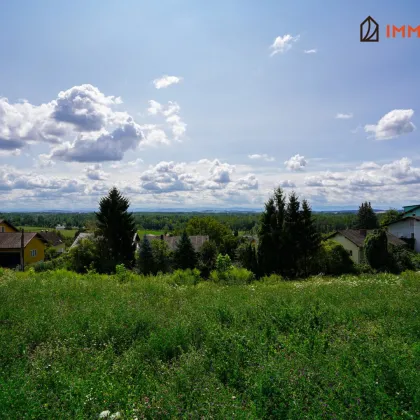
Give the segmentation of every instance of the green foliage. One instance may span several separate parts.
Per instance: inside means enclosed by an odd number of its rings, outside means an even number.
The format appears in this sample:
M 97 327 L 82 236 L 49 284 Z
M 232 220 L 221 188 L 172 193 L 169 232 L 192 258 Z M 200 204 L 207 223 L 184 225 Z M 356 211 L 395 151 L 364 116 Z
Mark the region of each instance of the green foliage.
M 184 231 L 181 236 L 177 244 L 177 246 L 174 252 L 174 262 L 175 268 L 180 269 L 191 269 L 196 268 L 198 263 L 197 256 L 190 239 L 186 231 Z
M 209 216 L 193 216 L 188 222 L 186 226 L 186 230 L 189 236 L 198 235 L 208 235 L 210 240 L 215 242 L 217 246 L 221 245 L 224 237 L 233 236 L 231 231 L 228 226 L 220 222 L 213 217 Z
M 198 269 L 194 268 L 195 269 L 191 269 L 181 270 L 179 269 L 174 271 L 170 276 L 170 284 L 178 286 L 192 286 L 196 285 L 201 281 L 200 272 Z
M 211 271 L 215 268 L 217 253 L 217 247 L 214 241 L 205 241 L 200 250 L 199 261 L 200 270 L 204 278 L 208 278 Z
M 250 271 L 244 268 L 240 268 L 232 266 L 224 270 L 215 270 L 211 272 L 210 276 L 210 280 L 216 283 L 219 283 L 227 285 L 243 285 L 248 284 L 255 280 L 255 275 Z
M 155 274 L 159 272 L 163 273 L 167 273 L 171 271 L 172 259 L 172 253 L 167 243 L 163 240 L 152 240 L 151 243 L 152 253 L 154 265 L 154 272 Z
M 56 249 L 49 245 L 47 245 L 47 246 L 45 249 L 45 261 L 50 261 L 58 257 L 59 255 L 58 251 Z
M 389 243 L 388 249 L 389 259 L 388 266 L 391 272 L 396 273 L 400 273 L 407 270 L 416 270 L 416 262 L 417 258 L 415 253 L 409 250 L 404 247 L 398 246 L 394 246 Z
M 231 260 L 231 258 L 226 254 L 227 255 L 218 254 L 216 261 L 215 268 L 217 272 L 222 273 L 223 273 L 229 270 L 233 267 Z
M 382 229 L 370 233 L 366 236 L 364 244 L 364 249 L 365 257 L 367 262 L 373 269 L 381 271 L 386 271 L 389 266 L 389 262 L 388 243 L 386 232 Z
M 331 240 L 322 242 L 315 255 L 311 264 L 310 271 L 313 274 L 318 274 L 320 273 L 330 275 L 339 275 L 347 273 L 353 273 L 355 270 L 354 264 L 349 255 L 342 245 L 335 241 Z
M 394 209 L 390 209 L 385 212 L 385 213 L 381 215 L 380 220 L 380 226 L 385 226 L 389 224 L 390 223 L 397 221 L 401 219 L 402 215 L 398 210 Z
M 31 267 L 35 272 L 39 272 L 48 271 L 66 268 L 69 266 L 68 260 L 65 256 L 61 256 L 59 257 L 49 261 L 39 262 L 35 264 Z
M 113 187 L 109 192 L 108 195 L 102 198 L 99 203 L 99 211 L 95 213 L 97 220 L 97 235 L 103 239 L 103 245 L 100 249 L 101 253 L 101 259 L 107 262 L 106 272 L 112 270 L 118 264 L 123 264 L 128 267 L 133 267 L 135 258 L 135 246 L 133 239 L 136 232 L 136 226 L 132 213 L 128 213 L 128 209 L 130 204 L 128 199 L 121 195 L 117 188 Z
M 356 228 L 361 229 L 375 229 L 379 227 L 378 219 L 371 206 L 371 202 L 363 202 L 360 207 L 357 215 Z
M 150 242 L 145 235 L 140 244 L 139 257 L 138 255 L 137 265 L 140 273 L 145 275 L 154 274 L 155 272 L 156 265 L 152 248 Z
M 257 249 L 253 243 L 249 242 L 245 242 L 238 246 L 237 253 L 237 259 L 240 265 L 244 268 L 253 272 L 254 273 L 258 273 Z
M 93 241 L 89 239 L 85 238 L 78 242 L 78 245 L 70 249 L 67 254 L 66 257 L 68 264 L 69 269 L 78 273 L 86 273 L 90 266 L 94 266 L 96 268 L 100 265 L 102 266 L 104 262 L 99 259 L 100 255 L 98 252 L 98 245 L 97 241 Z
M 93 274 L 82 276 L 62 270 L 42 273 L 16 273 L 5 269 L 0 278 L 0 349 L 1 417 L 5 419 L 97 419 L 102 411 L 120 412 L 122 419 L 212 418 L 217 419 L 325 419 L 384 419 L 417 418 L 420 398 L 419 347 L 420 275 L 415 273 L 344 276 L 337 278 L 311 278 L 302 282 L 284 282 L 276 277 L 242 286 L 229 286 L 207 282 L 176 287 L 168 282 L 172 275 L 136 276 L 136 280 L 120 284 L 116 276 Z

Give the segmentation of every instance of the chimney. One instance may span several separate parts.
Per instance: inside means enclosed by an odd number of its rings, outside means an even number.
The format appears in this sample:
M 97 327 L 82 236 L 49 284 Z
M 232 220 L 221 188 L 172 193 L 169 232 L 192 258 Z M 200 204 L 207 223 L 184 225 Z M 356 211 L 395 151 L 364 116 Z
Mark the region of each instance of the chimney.
M 366 237 L 367 231 L 366 229 L 360 229 L 359 232 L 361 236 Z
M 21 232 L 21 245 L 20 254 L 21 270 L 24 271 L 24 230 L 22 227 Z

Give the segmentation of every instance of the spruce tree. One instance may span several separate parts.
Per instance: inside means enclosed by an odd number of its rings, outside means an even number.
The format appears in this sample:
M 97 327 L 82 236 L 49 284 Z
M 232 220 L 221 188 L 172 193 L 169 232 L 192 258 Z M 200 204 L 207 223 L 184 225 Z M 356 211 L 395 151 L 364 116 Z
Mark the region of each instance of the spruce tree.
M 299 238 L 301 251 L 301 267 L 304 274 L 306 277 L 309 273 L 308 271 L 310 262 L 313 256 L 314 256 L 320 245 L 320 237 L 315 227 L 314 221 L 313 221 L 311 208 L 307 200 L 302 200 L 301 221 L 301 233 Z
M 379 227 L 378 219 L 371 206 L 371 202 L 363 202 L 359 208 L 357 216 L 356 228 L 361 229 L 375 229 Z
M 189 238 L 185 230 L 184 230 L 179 241 L 178 241 L 176 249 L 174 252 L 174 259 L 175 267 L 179 269 L 194 269 L 197 265 L 197 255 Z
M 285 241 L 283 249 L 283 254 L 285 258 L 285 266 L 284 273 L 288 276 L 293 277 L 297 275 L 298 267 L 298 261 L 301 259 L 302 251 L 300 244 L 300 237 L 302 229 L 300 206 L 300 203 L 296 194 L 292 192 L 289 197 L 285 213 L 284 222 L 284 235 Z
M 155 274 L 155 262 L 152 247 L 148 239 L 145 235 L 140 245 L 139 255 L 138 260 L 138 264 L 139 272 L 144 275 Z
M 130 204 L 128 199 L 121 195 L 121 194 L 115 186 L 109 191 L 108 195 L 102 198 L 99 203 L 99 212 L 95 212 L 97 223 L 97 235 L 102 237 L 103 247 L 102 246 L 103 254 L 101 258 L 105 260 L 107 266 L 115 267 L 118 264 L 124 264 L 127 268 L 131 268 L 134 264 L 135 246 L 133 242 L 134 235 L 136 231 L 136 226 L 133 215 L 127 211 Z

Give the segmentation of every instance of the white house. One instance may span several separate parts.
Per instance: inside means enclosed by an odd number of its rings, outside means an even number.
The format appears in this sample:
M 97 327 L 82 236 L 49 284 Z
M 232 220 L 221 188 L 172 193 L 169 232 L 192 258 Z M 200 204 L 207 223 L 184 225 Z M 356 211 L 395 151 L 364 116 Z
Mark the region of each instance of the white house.
M 399 238 L 415 239 L 415 243 L 414 247 L 414 251 L 420 253 L 420 205 L 419 207 L 419 216 L 403 216 L 404 218 L 398 221 L 387 224 L 388 232 Z
M 403 208 L 403 212 L 402 216 L 403 218 L 412 217 L 420 217 L 420 205 L 410 205 L 408 206 L 404 206 Z

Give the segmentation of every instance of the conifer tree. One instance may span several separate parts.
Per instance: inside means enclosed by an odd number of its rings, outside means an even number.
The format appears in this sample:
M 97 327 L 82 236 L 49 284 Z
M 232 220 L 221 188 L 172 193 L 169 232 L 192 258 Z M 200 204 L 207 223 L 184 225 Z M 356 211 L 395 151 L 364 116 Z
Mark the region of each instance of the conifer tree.
M 95 213 L 97 221 L 97 230 L 96 234 L 101 237 L 102 246 L 101 247 L 102 253 L 101 258 L 107 266 L 115 268 L 116 264 L 124 264 L 127 268 L 131 268 L 134 264 L 135 246 L 133 239 L 136 231 L 136 226 L 133 215 L 127 211 L 130 204 L 128 199 L 121 195 L 121 194 L 115 186 L 109 191 L 108 195 L 102 198 L 99 203 L 99 211 Z
M 178 243 L 176 249 L 174 253 L 174 259 L 175 267 L 179 269 L 188 269 L 188 268 L 192 269 L 196 267 L 197 263 L 197 255 L 189 238 L 185 230 L 184 230 Z
M 145 235 L 140 245 L 139 255 L 138 262 L 138 267 L 141 274 L 147 275 L 155 273 L 155 264 L 153 252 L 150 242 Z
M 371 206 L 371 202 L 363 202 L 359 208 L 357 216 L 356 228 L 361 229 L 375 229 L 379 227 L 378 219 Z
M 302 252 L 300 244 L 300 237 L 302 229 L 300 206 L 300 203 L 295 192 L 292 192 L 289 196 L 284 218 L 284 235 L 285 241 L 283 249 L 285 271 L 283 272 L 287 275 L 292 277 L 296 276 L 298 269 L 298 262 L 300 259 Z
M 307 200 L 302 200 L 301 221 L 301 233 L 299 237 L 300 244 L 301 250 L 301 264 L 302 270 L 305 276 L 309 274 L 308 272 L 310 261 L 315 254 L 318 249 L 320 245 L 320 237 L 317 231 L 313 221 L 311 208 Z

